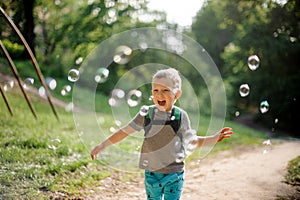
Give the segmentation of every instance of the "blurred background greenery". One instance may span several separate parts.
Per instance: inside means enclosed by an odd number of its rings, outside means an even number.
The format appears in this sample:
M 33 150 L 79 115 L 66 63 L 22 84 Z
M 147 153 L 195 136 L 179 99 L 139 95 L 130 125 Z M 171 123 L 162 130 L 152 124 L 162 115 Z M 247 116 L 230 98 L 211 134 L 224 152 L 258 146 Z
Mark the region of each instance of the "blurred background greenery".
M 228 117 L 234 119 L 239 114 L 252 113 L 254 122 L 260 123 L 270 129 L 274 128 L 296 133 L 299 108 L 300 78 L 299 61 L 298 57 L 300 52 L 299 32 L 300 4 L 298 0 L 277 1 L 273 0 L 259 0 L 255 1 L 239 0 L 216 0 L 206 1 L 195 17 L 190 27 L 182 27 L 177 24 L 167 22 L 165 12 L 147 9 L 148 0 L 113 0 L 97 1 L 55 0 L 51 1 L 33 0 L 24 1 L 18 0 L 1 0 L 0 5 L 13 20 L 23 34 L 37 58 L 44 76 L 55 78 L 61 87 L 67 83 L 66 76 L 70 69 L 79 67 L 78 60 L 83 59 L 102 41 L 117 33 L 127 30 L 140 27 L 152 27 L 169 28 L 183 33 L 194 39 L 205 48 L 216 64 L 223 78 L 226 88 L 228 103 Z M 35 76 L 34 71 L 28 60 L 28 56 L 22 44 L 16 35 L 1 16 L 0 21 L 0 38 L 17 64 L 18 69 L 22 78 Z M 99 92 L 108 97 L 112 89 L 111 81 L 115 81 L 125 73 L 137 64 L 133 61 L 120 65 L 112 63 L 114 70 L 110 70 L 110 77 Z M 147 63 L 155 61 L 158 57 L 170 66 L 179 61 L 161 53 L 152 53 L 148 52 L 138 54 L 140 63 Z M 260 59 L 260 66 L 254 73 L 247 68 L 247 60 L 250 55 L 257 55 Z M 186 76 L 192 84 L 197 84 L 197 88 L 206 87 L 192 71 L 186 71 Z M 238 92 L 239 86 L 246 82 L 250 87 L 251 93 L 246 97 L 242 99 Z M 3 55 L 1 51 L 0 58 L 0 73 L 11 74 Z M 263 115 L 259 110 L 259 103 L 267 99 L 271 109 Z M 184 62 L 180 65 L 189 65 Z M 56 96 L 60 98 L 59 91 Z M 274 126 L 274 120 L 278 122 Z

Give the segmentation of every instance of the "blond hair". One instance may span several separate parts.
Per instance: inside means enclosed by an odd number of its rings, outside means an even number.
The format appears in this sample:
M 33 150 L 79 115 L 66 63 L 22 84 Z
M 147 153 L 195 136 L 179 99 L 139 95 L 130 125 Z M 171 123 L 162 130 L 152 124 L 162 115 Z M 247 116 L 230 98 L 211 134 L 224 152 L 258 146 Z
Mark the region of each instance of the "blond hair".
M 163 69 L 158 71 L 153 75 L 152 80 L 153 81 L 154 79 L 167 78 L 171 80 L 173 84 L 173 89 L 176 89 L 181 90 L 181 83 L 182 81 L 179 73 L 176 69 L 172 68 L 167 68 L 169 69 Z

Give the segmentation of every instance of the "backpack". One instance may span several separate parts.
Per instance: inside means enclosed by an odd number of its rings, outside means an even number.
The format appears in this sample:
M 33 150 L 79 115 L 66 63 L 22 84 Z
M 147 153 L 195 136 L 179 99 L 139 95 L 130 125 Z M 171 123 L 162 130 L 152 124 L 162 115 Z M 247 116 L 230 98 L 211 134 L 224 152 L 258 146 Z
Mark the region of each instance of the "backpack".
M 152 105 L 153 106 L 149 106 L 149 109 L 147 114 L 145 117 L 144 121 L 144 125 L 145 135 L 147 135 L 147 134 L 151 128 L 152 125 L 171 125 L 171 126 L 176 134 L 177 133 L 180 127 L 181 119 L 181 112 L 179 108 L 175 106 L 173 108 L 171 112 L 171 119 L 169 120 L 156 120 L 152 119 L 154 118 L 155 109 L 157 109 L 156 106 Z

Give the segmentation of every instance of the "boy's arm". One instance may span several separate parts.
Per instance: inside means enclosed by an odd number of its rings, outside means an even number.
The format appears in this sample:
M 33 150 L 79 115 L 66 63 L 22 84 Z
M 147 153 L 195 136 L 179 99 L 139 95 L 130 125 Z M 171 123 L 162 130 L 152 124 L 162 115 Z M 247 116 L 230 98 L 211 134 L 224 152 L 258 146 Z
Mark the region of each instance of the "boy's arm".
M 230 138 L 232 133 L 232 128 L 228 127 L 226 127 L 220 130 L 220 131 L 213 135 L 204 137 L 198 136 L 198 145 L 196 146 L 201 147 L 207 145 L 216 144 L 214 143 L 222 141 L 225 138 Z
M 119 142 L 135 131 L 131 126 L 125 126 L 117 131 L 112 135 L 104 141 L 96 146 L 94 148 L 91 152 L 91 157 L 93 161 L 97 156 L 98 154 L 99 153 L 105 149 L 107 147 L 111 145 Z

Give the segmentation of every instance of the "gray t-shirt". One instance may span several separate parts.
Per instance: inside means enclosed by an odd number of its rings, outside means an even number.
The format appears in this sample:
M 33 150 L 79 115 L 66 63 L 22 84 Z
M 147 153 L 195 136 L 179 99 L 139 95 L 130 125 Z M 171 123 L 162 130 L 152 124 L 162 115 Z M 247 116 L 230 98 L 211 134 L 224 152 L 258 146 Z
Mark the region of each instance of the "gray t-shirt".
M 184 169 L 184 159 L 186 155 L 185 148 L 185 141 L 192 137 L 195 132 L 190 131 L 191 129 L 190 122 L 187 112 L 177 107 L 181 113 L 181 118 L 180 126 L 176 134 L 171 126 L 165 125 L 152 125 L 150 130 L 144 138 L 143 145 L 146 144 L 146 142 L 149 147 L 149 141 L 146 140 L 152 140 L 150 143 L 151 147 L 150 146 L 151 152 L 148 151 L 146 152 L 142 150 L 140 158 L 140 168 L 148 170 L 166 174 L 183 171 Z M 139 131 L 144 128 L 145 117 L 139 113 L 129 122 L 129 126 L 130 126 L 137 131 Z M 154 108 L 153 115 L 153 120 L 166 121 L 174 120 L 171 112 L 164 112 Z

